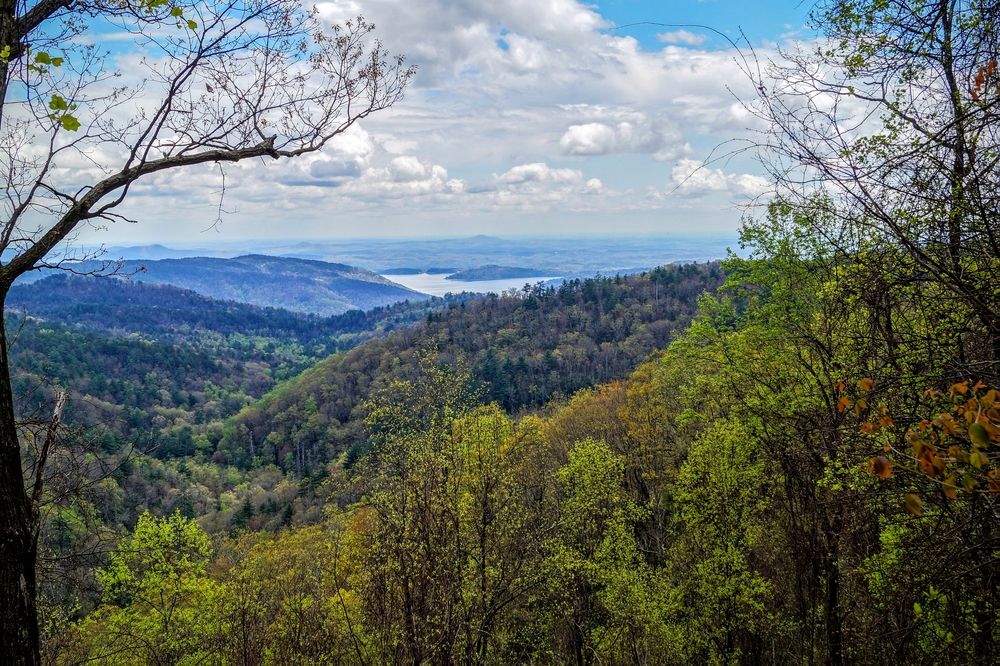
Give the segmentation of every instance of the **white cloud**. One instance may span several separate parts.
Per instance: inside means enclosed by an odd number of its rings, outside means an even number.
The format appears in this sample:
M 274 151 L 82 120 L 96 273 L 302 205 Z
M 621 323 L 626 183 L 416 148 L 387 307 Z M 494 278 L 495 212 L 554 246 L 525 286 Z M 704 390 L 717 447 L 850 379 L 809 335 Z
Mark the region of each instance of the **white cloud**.
M 364 14 L 391 53 L 404 53 L 420 72 L 404 99 L 390 111 L 374 114 L 332 141 L 322 153 L 291 161 L 226 165 L 227 208 L 240 208 L 238 219 L 273 219 L 273 210 L 295 210 L 296 234 L 307 235 L 333 217 L 357 213 L 405 217 L 427 213 L 435 219 L 459 218 L 477 210 L 501 229 L 511 220 L 506 214 L 488 218 L 496 210 L 571 210 L 610 216 L 627 228 L 629 217 L 620 211 L 650 211 L 683 204 L 697 207 L 705 194 L 749 195 L 764 188 L 748 163 L 720 169 L 692 169 L 716 144 L 747 135 L 754 121 L 732 95 L 753 96 L 753 90 L 729 50 L 701 50 L 705 36 L 681 29 L 659 35 L 662 46 L 644 50 L 635 39 L 603 30 L 611 25 L 593 4 L 572 0 L 333 0 L 316 5 L 324 21 L 342 21 Z M 135 190 L 138 211 L 151 217 L 197 219 L 212 220 L 222 179 L 217 168 L 158 175 Z M 141 206 L 141 198 L 157 196 L 156 206 Z M 429 227 L 410 230 L 415 234 L 436 232 Z M 675 222 L 665 215 L 664 230 Z M 191 223 L 199 231 L 205 223 Z
M 602 155 L 614 152 L 618 142 L 614 128 L 602 123 L 590 123 L 582 125 L 571 125 L 560 140 L 560 147 L 564 154 L 575 155 Z
M 583 173 L 579 170 L 565 168 L 559 169 L 550 169 L 546 163 L 533 163 L 514 167 L 507 172 L 497 177 L 497 182 L 508 184 L 520 184 L 534 182 L 574 183 L 582 182 L 584 178 Z
M 661 42 L 669 44 L 678 44 L 690 46 L 700 46 L 708 40 L 708 36 L 691 32 L 684 29 L 662 33 L 656 35 L 657 39 Z
M 416 181 L 425 179 L 429 169 L 415 157 L 411 156 L 402 156 L 393 159 L 388 165 L 387 170 L 394 182 L 401 182 Z
M 760 176 L 749 174 L 727 174 L 718 168 L 706 167 L 702 161 L 690 159 L 680 159 L 671 172 L 671 181 L 667 186 L 668 193 L 684 196 L 697 197 L 713 193 L 725 192 L 751 198 L 763 195 L 771 188 L 768 181 Z
M 619 122 L 613 126 L 602 122 L 594 122 L 578 125 L 571 125 L 563 135 L 559 143 L 562 153 L 566 155 L 582 156 L 605 155 L 614 153 L 631 154 L 651 154 L 655 160 L 663 161 L 676 158 L 690 150 L 679 131 L 671 124 L 663 121 L 651 122 L 641 114 L 631 114 L 638 116 L 631 120 Z

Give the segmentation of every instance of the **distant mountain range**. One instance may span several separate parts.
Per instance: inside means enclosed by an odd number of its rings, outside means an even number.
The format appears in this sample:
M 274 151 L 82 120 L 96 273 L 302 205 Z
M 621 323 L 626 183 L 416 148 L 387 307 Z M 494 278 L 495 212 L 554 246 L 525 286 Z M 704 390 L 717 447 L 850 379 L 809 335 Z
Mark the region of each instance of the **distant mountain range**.
M 13 285 L 6 299 L 6 308 L 18 314 L 22 311 L 33 319 L 60 323 L 71 330 L 90 332 L 112 337 L 138 336 L 165 342 L 215 345 L 221 340 L 233 337 L 270 339 L 279 344 L 294 343 L 310 349 L 321 343 L 327 351 L 354 346 L 356 339 L 366 339 L 382 331 L 407 326 L 444 307 L 446 302 L 438 298 L 378 308 L 364 312 L 356 310 L 328 317 L 211 298 L 187 289 L 167 284 L 150 284 L 129 280 L 68 275 L 51 275 L 33 283 Z
M 281 240 L 252 240 L 199 242 L 197 246 L 168 247 L 157 245 L 108 247 L 106 257 L 152 260 L 185 256 L 235 257 L 250 254 L 263 254 L 360 266 L 384 274 L 401 270 L 400 274 L 451 272 L 483 265 L 528 266 L 540 271 L 537 275 L 593 275 L 598 272 L 612 275 L 628 267 L 650 268 L 667 263 L 703 262 L 726 257 L 728 247 L 737 248 L 738 239 L 735 235 L 718 237 L 669 235 L 633 236 L 608 234 L 603 236 L 501 238 L 483 235 L 461 238 Z M 436 269 L 428 267 L 453 267 Z
M 427 296 L 395 283 L 371 271 L 351 266 L 320 261 L 259 255 L 248 255 L 230 259 L 207 257 L 196 257 L 145 261 L 140 259 L 126 259 L 122 274 L 133 274 L 130 279 L 146 283 L 175 285 L 215 299 L 235 301 L 263 307 L 272 307 L 327 316 L 340 314 L 350 310 L 366 310 L 407 300 L 425 300 Z M 54 273 L 48 269 L 20 279 L 19 284 L 31 282 Z M 100 262 L 82 262 L 75 267 L 80 272 L 100 269 Z

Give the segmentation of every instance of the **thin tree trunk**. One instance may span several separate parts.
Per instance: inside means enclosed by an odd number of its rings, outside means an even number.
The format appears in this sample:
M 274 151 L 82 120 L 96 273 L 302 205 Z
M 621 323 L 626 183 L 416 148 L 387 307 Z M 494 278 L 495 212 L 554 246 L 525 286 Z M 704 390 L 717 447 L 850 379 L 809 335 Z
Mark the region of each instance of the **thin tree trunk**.
M 34 531 L 36 516 L 24 486 L 20 449 L 15 421 L 6 336 L 2 307 L 5 294 L 0 294 L 0 389 L 0 504 L 5 508 L 0 513 L 0 664 L 39 664 L 39 638 L 37 618 L 35 569 L 37 544 Z
M 828 654 L 827 663 L 831 666 L 839 666 L 843 665 L 842 619 L 840 608 L 840 594 L 839 561 L 835 551 L 828 566 L 827 583 L 826 626 L 827 632 Z

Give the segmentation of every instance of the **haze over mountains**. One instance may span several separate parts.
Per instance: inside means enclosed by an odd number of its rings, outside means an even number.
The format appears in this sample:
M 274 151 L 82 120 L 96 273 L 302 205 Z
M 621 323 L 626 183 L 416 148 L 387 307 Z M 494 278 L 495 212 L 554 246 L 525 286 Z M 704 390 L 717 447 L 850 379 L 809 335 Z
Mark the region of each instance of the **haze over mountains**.
M 698 236 L 601 236 L 504 238 L 480 235 L 465 238 L 425 239 L 371 239 L 276 241 L 242 241 L 203 243 L 186 247 L 180 244 L 170 246 L 156 245 L 107 248 L 107 257 L 150 260 L 196 256 L 229 258 L 251 254 L 315 260 L 357 266 L 379 273 L 389 273 L 399 269 L 426 271 L 448 267 L 450 272 L 488 265 L 523 267 L 540 271 L 537 275 L 576 275 L 591 276 L 598 272 L 610 274 L 627 269 L 647 269 L 664 264 L 712 261 L 726 256 L 727 248 L 737 248 L 737 239 L 733 236 L 720 237 Z
M 137 281 L 155 284 L 172 284 L 216 299 L 236 301 L 263 307 L 274 307 L 326 316 L 339 314 L 352 310 L 367 310 L 408 300 L 425 300 L 427 296 L 395 283 L 371 271 L 346 265 L 319 261 L 256 255 L 249 255 L 228 259 L 209 257 L 194 257 L 146 261 L 134 259 L 127 259 L 121 272 Z M 83 271 L 99 269 L 101 262 L 82 262 L 76 269 Z M 37 280 L 51 272 L 32 275 Z
M 125 260 L 119 275 L 138 282 L 174 285 L 211 298 L 327 316 L 429 298 L 429 294 L 441 295 L 466 291 L 483 293 L 522 288 L 524 282 L 543 280 L 556 287 L 565 279 L 588 278 L 598 274 L 635 274 L 662 264 L 700 262 L 721 258 L 734 243 L 728 238 L 604 237 L 561 237 L 507 239 L 481 235 L 468 238 L 405 240 L 378 239 L 334 241 L 207 243 L 189 249 L 158 245 L 107 248 L 103 258 Z M 78 272 L 97 271 L 103 266 L 101 261 L 86 261 L 73 265 Z M 27 284 L 59 271 L 46 270 L 21 277 L 18 284 Z

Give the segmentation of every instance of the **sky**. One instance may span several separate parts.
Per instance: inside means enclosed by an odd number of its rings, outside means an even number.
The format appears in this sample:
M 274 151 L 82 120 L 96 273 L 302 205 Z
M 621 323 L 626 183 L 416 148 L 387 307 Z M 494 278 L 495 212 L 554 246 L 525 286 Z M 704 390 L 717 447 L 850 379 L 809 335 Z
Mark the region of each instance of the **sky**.
M 597 234 L 734 235 L 746 205 L 765 196 L 769 186 L 749 154 L 719 160 L 752 134 L 752 122 L 739 101 L 751 99 L 754 91 L 739 68 L 735 51 L 722 34 L 738 42 L 743 34 L 760 53 L 809 34 L 804 22 L 810 6 L 793 1 L 679 0 L 610 0 L 593 4 L 571 0 L 335 0 L 316 4 L 321 18 L 329 24 L 364 14 L 390 52 L 403 54 L 419 69 L 403 101 L 358 123 L 319 153 L 285 162 L 246 162 L 226 167 L 225 221 L 207 232 L 218 211 L 221 175 L 214 165 L 158 174 L 134 186 L 124 211 L 139 224 L 117 223 L 102 231 L 87 231 L 80 240 L 110 244 L 230 241 L 234 239 L 463 236 L 483 233 L 501 236 Z M 702 25 L 715 29 L 635 25 L 641 22 Z

